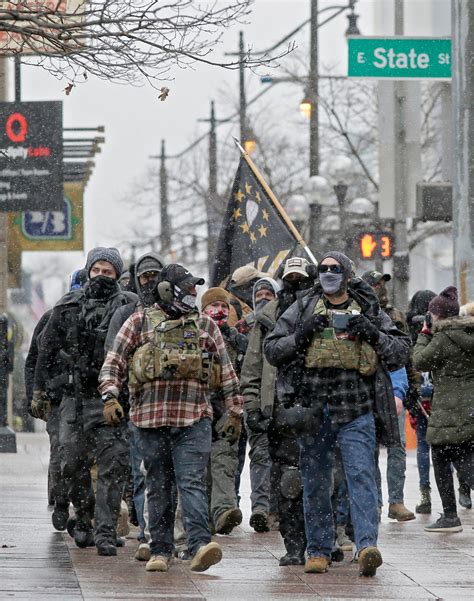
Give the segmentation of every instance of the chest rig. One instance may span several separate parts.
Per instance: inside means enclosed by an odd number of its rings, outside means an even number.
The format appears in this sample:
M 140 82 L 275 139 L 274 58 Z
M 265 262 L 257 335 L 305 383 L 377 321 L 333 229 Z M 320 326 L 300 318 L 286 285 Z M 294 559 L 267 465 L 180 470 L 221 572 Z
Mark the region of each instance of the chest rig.
M 149 320 L 153 330 L 152 338 L 146 342 L 135 351 L 129 365 L 129 380 L 131 384 L 137 386 L 157 380 L 196 380 L 207 382 L 211 371 L 209 354 L 201 350 L 199 342 L 198 314 L 191 315 L 172 321 L 160 308 L 145 309 L 144 320 Z
M 306 352 L 305 359 L 305 367 L 318 369 L 329 368 L 335 368 L 358 371 L 363 376 L 372 376 L 376 371 L 379 360 L 375 351 L 367 342 L 345 338 L 337 338 L 332 322 L 333 312 L 327 309 L 322 298 L 316 303 L 313 314 L 324 315 L 328 317 L 328 325 L 323 332 L 314 334 L 313 338 Z M 337 309 L 337 313 L 356 314 L 362 312 L 359 304 L 352 299 L 350 305 L 344 310 Z

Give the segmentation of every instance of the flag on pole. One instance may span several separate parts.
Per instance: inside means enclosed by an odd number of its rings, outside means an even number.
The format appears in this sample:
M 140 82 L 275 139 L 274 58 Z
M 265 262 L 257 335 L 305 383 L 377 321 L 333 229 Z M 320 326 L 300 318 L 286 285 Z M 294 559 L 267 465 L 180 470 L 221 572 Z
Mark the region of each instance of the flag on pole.
M 237 268 L 251 263 L 260 271 L 273 275 L 284 260 L 300 244 L 310 253 L 300 235 L 249 156 L 245 152 L 240 160 L 218 241 L 211 277 L 211 286 L 217 286 Z

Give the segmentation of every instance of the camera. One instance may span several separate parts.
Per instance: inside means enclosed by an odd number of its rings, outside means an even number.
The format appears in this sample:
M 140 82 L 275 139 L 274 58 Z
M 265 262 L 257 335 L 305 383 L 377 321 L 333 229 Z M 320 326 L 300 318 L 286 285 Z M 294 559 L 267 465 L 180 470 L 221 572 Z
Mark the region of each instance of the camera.
M 335 330 L 343 331 L 347 330 L 348 323 L 352 315 L 348 313 L 332 313 L 332 325 Z
M 433 323 L 432 316 L 430 312 L 427 312 L 425 316 L 425 321 L 428 328 L 431 329 L 433 325 Z

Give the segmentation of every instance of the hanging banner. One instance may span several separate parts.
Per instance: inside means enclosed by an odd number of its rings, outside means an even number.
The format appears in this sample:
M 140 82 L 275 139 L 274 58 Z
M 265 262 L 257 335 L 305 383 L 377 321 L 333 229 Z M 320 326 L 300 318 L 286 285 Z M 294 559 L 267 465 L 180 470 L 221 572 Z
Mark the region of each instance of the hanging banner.
M 22 102 L 18 103 L 0 102 L 0 212 L 29 211 L 62 210 L 63 204 L 63 125 L 62 102 Z

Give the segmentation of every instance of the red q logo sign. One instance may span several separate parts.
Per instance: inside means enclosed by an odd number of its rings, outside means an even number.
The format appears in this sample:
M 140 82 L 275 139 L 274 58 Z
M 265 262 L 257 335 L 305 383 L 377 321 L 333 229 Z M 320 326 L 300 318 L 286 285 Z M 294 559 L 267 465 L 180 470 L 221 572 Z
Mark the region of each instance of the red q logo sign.
M 12 142 L 17 143 L 25 141 L 28 129 L 28 125 L 27 120 L 23 114 L 16 112 L 9 116 L 6 122 L 6 133 L 8 137 Z

